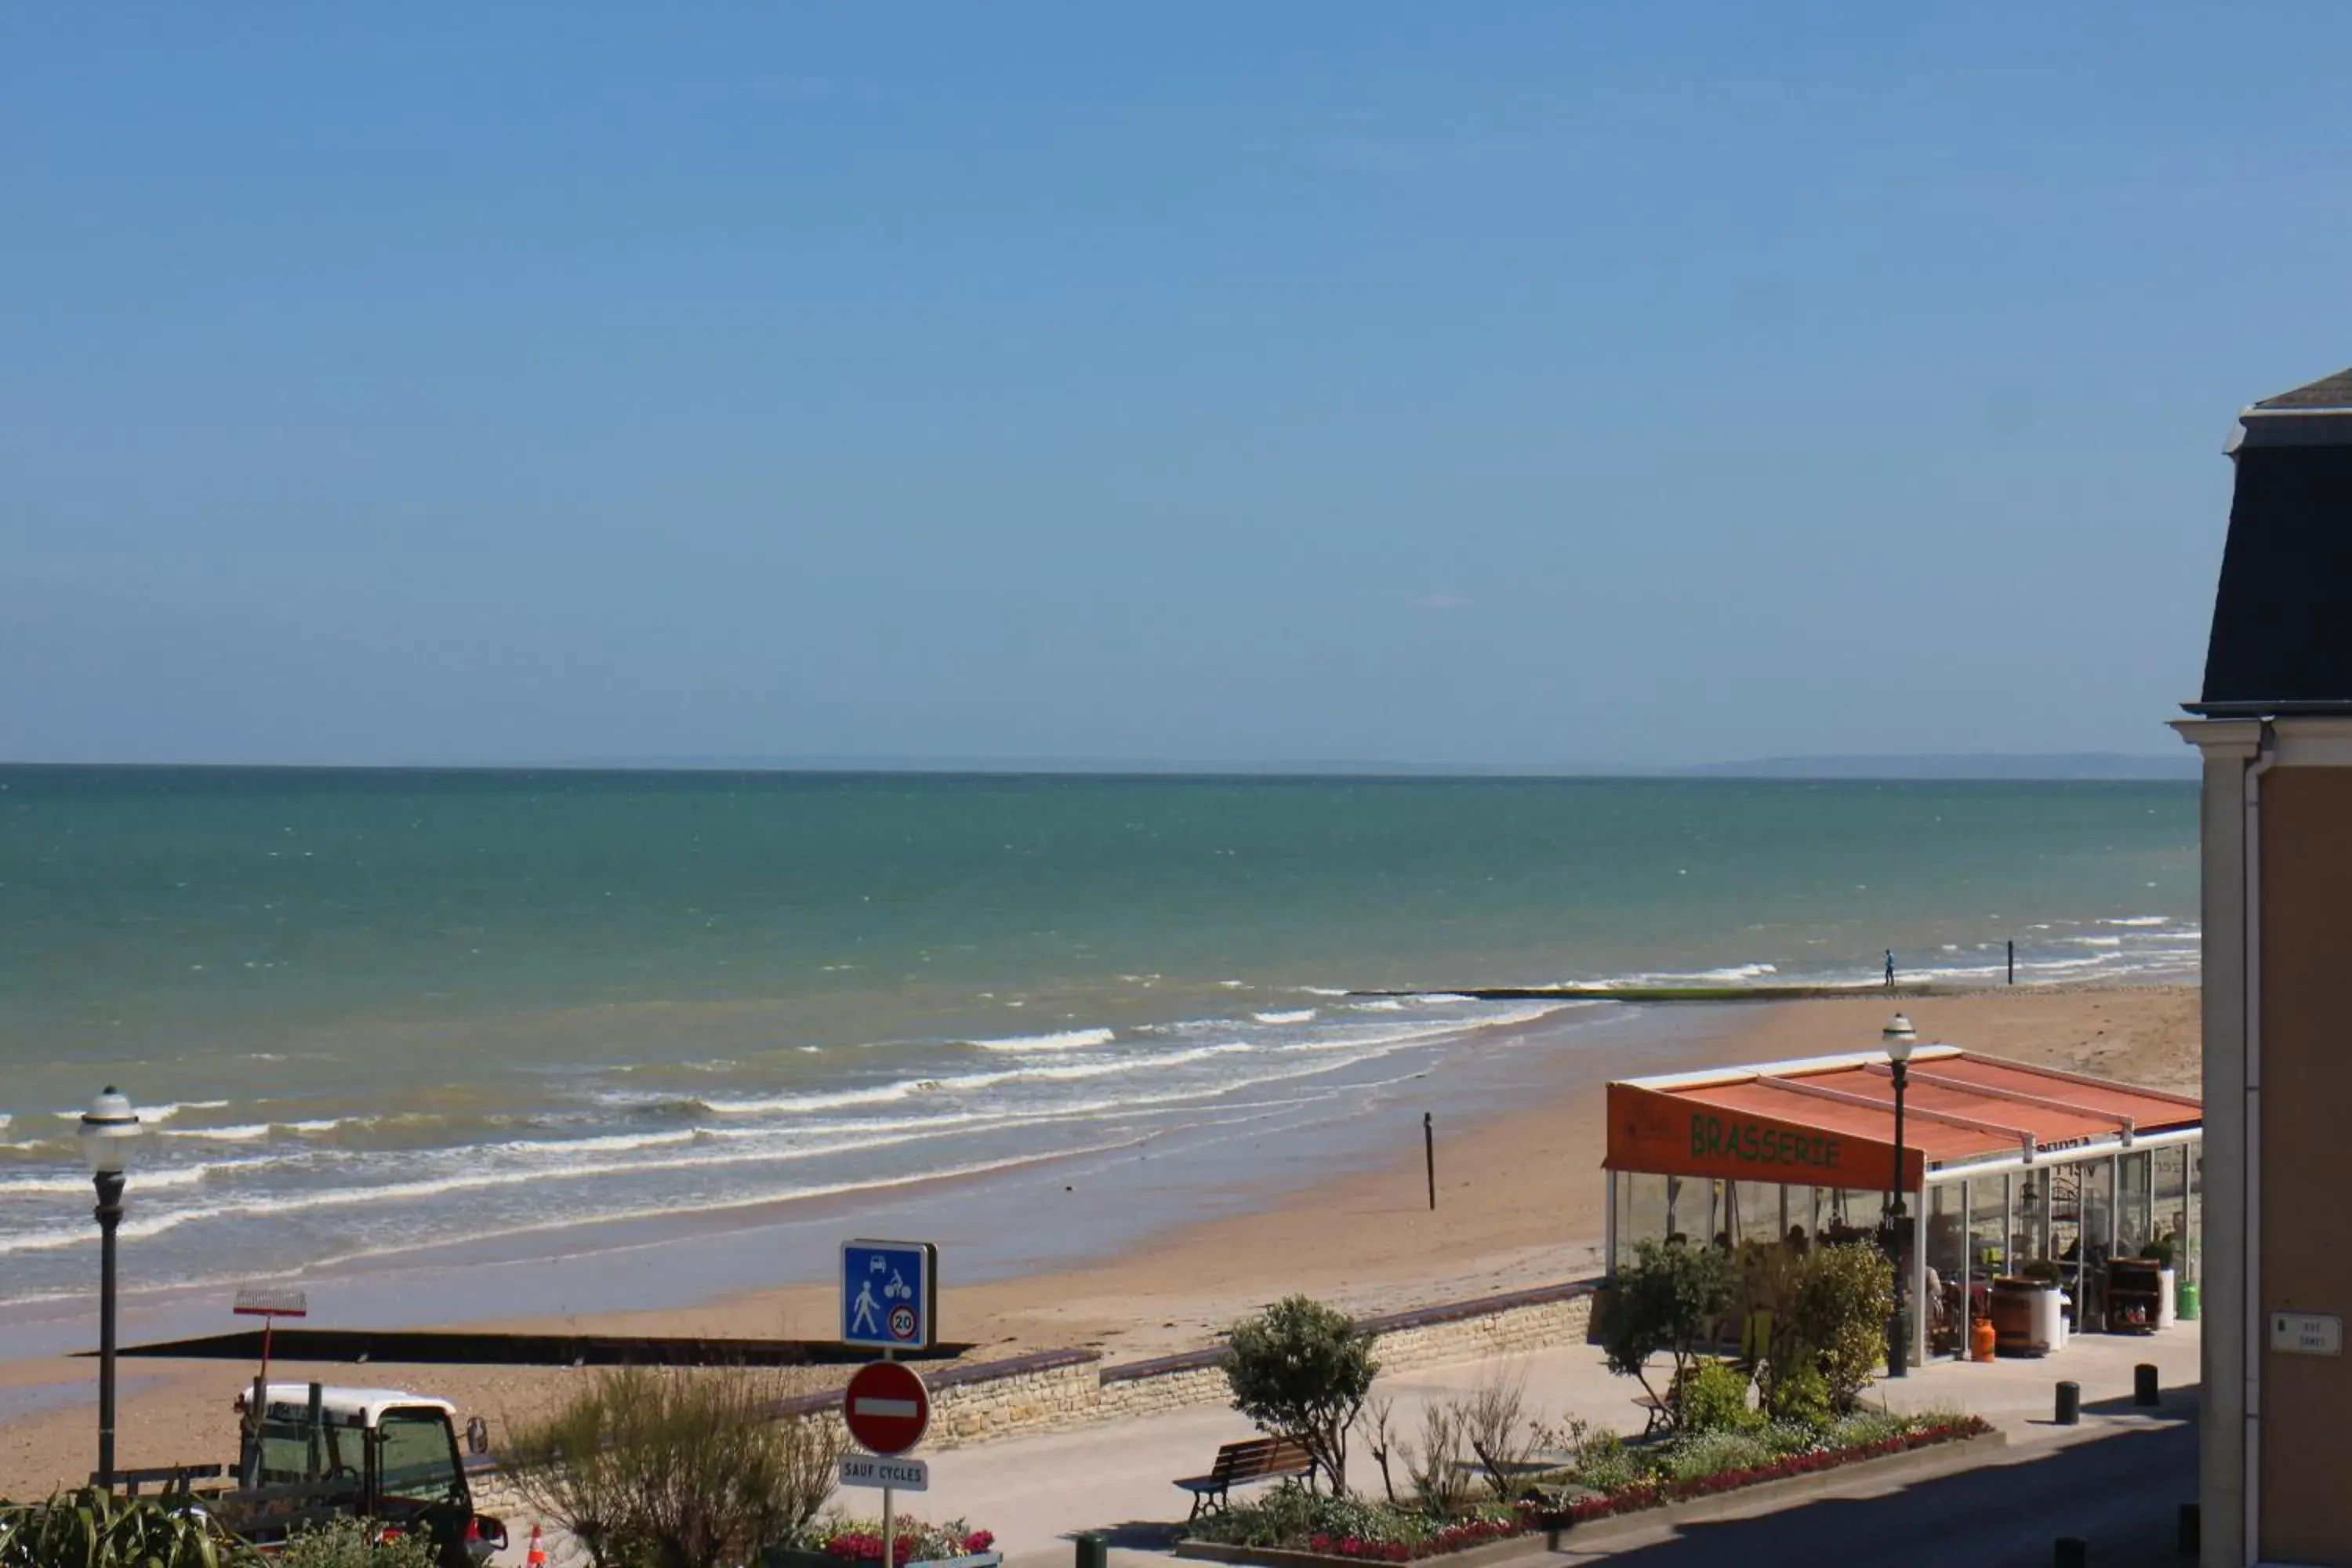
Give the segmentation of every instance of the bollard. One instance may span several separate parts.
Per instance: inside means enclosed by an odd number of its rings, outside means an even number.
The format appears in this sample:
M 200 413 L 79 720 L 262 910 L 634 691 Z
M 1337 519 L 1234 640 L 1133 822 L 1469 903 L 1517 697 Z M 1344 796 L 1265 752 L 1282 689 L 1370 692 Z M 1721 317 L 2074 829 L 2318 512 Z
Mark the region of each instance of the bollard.
M 2176 1531 L 2176 1552 L 2179 1555 L 2194 1558 L 2201 1553 L 2201 1526 L 2200 1505 L 2197 1502 L 2185 1502 L 2178 1506 Z
M 2054 1558 L 2055 1568 L 2087 1568 L 2087 1542 L 2082 1537 L 2061 1537 L 2055 1541 Z
M 2080 1420 L 2081 1394 L 2079 1383 L 2063 1380 L 2056 1384 L 2055 1423 L 2062 1425 L 2078 1425 Z
M 2134 1403 L 2136 1406 L 2149 1407 L 2160 1405 L 2161 1395 L 2157 1365 L 2141 1363 L 2135 1367 L 2134 1381 Z
M 1108 1552 L 1108 1538 L 1101 1533 L 1084 1533 L 1076 1537 L 1076 1568 L 1106 1568 Z

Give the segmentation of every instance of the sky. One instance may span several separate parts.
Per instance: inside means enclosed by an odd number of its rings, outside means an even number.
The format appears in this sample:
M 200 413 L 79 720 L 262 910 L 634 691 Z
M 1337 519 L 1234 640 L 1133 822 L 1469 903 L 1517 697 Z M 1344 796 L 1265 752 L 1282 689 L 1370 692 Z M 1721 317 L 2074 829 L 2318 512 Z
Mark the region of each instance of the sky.
M 2195 694 L 2230 494 L 2222 445 L 2242 405 L 2352 363 L 2342 61 L 2352 54 L 2352 7 L 2187 7 L 1328 5 L 10 6 L 0 39 L 0 760 L 463 763 L 729 756 L 1631 765 L 1816 752 L 2169 752 L 2164 722 Z

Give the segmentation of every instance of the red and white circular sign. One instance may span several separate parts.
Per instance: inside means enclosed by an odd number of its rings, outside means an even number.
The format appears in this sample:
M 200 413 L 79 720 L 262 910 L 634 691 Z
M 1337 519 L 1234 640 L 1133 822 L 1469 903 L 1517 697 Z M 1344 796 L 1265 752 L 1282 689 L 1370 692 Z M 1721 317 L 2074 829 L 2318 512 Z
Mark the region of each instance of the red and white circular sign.
M 928 1390 L 912 1368 L 889 1361 L 866 1364 L 853 1375 L 844 1394 L 844 1418 L 852 1436 L 872 1453 L 886 1457 L 903 1454 L 916 1447 L 927 1432 L 929 1412 Z

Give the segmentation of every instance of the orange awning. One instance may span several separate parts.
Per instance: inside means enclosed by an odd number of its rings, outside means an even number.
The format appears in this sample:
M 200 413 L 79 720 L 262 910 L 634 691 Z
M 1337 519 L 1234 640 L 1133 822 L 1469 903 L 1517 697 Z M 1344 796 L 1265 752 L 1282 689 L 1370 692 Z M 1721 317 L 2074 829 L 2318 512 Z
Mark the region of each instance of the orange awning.
M 1611 1083 L 1608 1087 L 1608 1170 L 1882 1191 L 1894 1185 L 1893 1075 L 1884 1058 L 1843 1056 Z M 2201 1101 L 2192 1099 L 1980 1055 L 1949 1047 L 1922 1047 L 1911 1058 L 1906 1100 L 1904 1188 L 1916 1191 L 1927 1170 L 2005 1156 L 2032 1155 L 2201 1125 Z

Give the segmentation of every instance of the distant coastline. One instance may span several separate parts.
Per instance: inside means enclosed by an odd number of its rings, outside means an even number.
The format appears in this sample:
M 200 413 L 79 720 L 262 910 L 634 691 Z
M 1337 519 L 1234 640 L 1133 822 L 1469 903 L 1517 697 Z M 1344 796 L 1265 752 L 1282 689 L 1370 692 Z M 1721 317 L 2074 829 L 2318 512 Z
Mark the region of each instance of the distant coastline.
M 1440 764 L 1363 760 L 1206 761 L 1142 758 L 1046 758 L 700 755 L 595 758 L 367 762 L 328 759 L 213 760 L 0 759 L 0 769 L 200 769 L 223 772 L 318 771 L 435 773 L 551 772 L 630 773 L 710 773 L 1110 777 L 1510 779 L 1687 780 L 1691 779 L 1948 782 L 2193 782 L 2199 775 L 2198 756 L 2184 750 L 2180 755 L 2106 752 L 2057 753 L 1858 754 L 1780 757 L 1675 765 L 1581 763 Z

